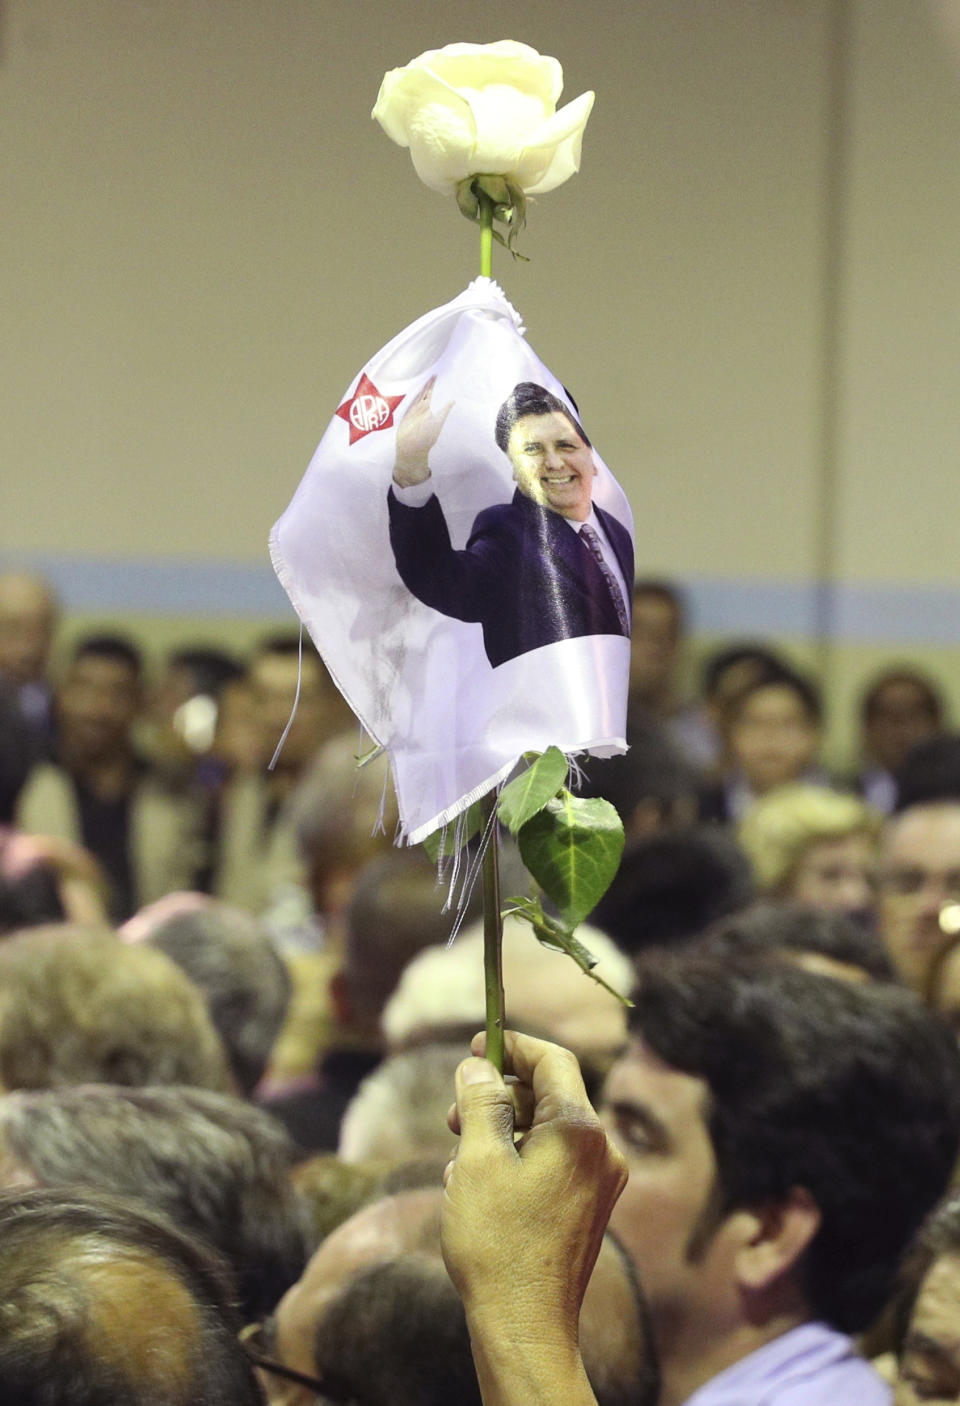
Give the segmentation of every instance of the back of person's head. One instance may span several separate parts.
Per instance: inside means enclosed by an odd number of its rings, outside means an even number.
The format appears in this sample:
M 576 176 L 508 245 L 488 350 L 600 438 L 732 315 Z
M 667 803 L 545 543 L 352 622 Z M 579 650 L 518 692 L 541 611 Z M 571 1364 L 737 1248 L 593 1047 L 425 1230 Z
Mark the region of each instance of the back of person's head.
M 800 1287 L 812 1314 L 844 1332 L 859 1332 L 871 1322 L 889 1295 L 901 1255 L 922 1220 L 946 1188 L 960 1147 L 960 1053 L 952 1033 L 909 993 L 891 985 L 838 981 L 774 959 L 662 955 L 640 969 L 630 1025 L 670 1068 L 704 1080 L 708 1093 L 707 1116 L 723 1211 L 783 1204 L 797 1187 L 807 1192 L 819 1210 L 820 1225 L 799 1267 Z
M 210 1250 L 163 1218 L 118 1199 L 98 1194 L 44 1189 L 0 1192 L 0 1381 L 3 1400 L 19 1406 L 237 1406 L 258 1406 L 264 1399 L 236 1337 L 238 1323 L 232 1305 L 229 1279 Z
M 349 1393 L 345 1398 L 371 1406 L 476 1406 L 482 1403 L 470 1346 L 470 1339 L 462 1304 L 439 1258 L 409 1254 L 366 1266 L 337 1293 L 318 1322 L 314 1340 L 315 1359 L 320 1376 Z
M 590 920 L 611 934 L 623 951 L 635 955 L 652 946 L 684 942 L 702 933 L 711 923 L 742 908 L 754 894 L 749 862 L 732 839 L 718 828 L 701 827 L 673 833 L 654 834 L 626 850 L 614 880 L 592 914 Z
M 439 1158 L 449 1154 L 450 1136 L 445 1122 L 455 1070 L 464 1057 L 463 1044 L 459 1043 L 431 1043 L 387 1057 L 362 1083 L 347 1108 L 340 1127 L 339 1156 L 348 1164 L 373 1160 L 401 1161 L 434 1154 Z
M 148 931 L 144 940 L 173 960 L 205 996 L 213 1023 L 223 1043 L 237 1087 L 246 1095 L 251 1095 L 267 1069 L 270 1055 L 288 1009 L 292 980 L 266 926 L 247 911 L 223 902 L 209 899 L 163 916 Z
M 0 936 L 21 929 L 61 921 L 65 915 L 55 872 L 39 853 L 32 837 L 0 826 Z
M 315 1370 L 337 1398 L 366 1406 L 481 1406 L 463 1306 L 443 1264 L 440 1251 L 440 1188 L 393 1195 L 366 1207 L 339 1228 L 316 1253 L 297 1287 L 278 1309 L 279 1340 L 289 1346 L 293 1332 L 310 1342 Z M 656 1373 L 648 1338 L 648 1320 L 628 1264 L 612 1245 L 604 1244 L 602 1269 L 588 1289 L 582 1324 L 584 1361 L 596 1386 L 599 1406 L 651 1406 Z
M 369 860 L 359 872 L 347 912 L 344 972 L 347 985 L 346 1000 L 356 1018 L 378 1020 L 406 965 L 424 948 L 447 941 L 454 921 L 452 913 L 443 911 L 446 893 L 437 881 L 437 868 L 418 847 L 404 850 L 392 849 Z
M 239 1099 L 190 1088 L 120 1089 L 106 1085 L 0 1096 L 0 1156 L 6 1176 L 25 1177 L 43 1186 L 87 1186 L 132 1198 L 168 1215 L 181 1229 L 200 1235 L 220 1252 L 233 1270 L 243 1311 L 251 1319 L 269 1311 L 302 1271 L 307 1251 L 306 1218 L 289 1178 L 297 1151 L 271 1117 Z
M 132 1086 L 148 1084 L 188 1084 L 225 1092 L 231 1089 L 227 1061 L 200 992 L 167 955 L 143 946 L 126 946 L 110 931 L 60 923 L 15 933 L 0 943 L 0 1085 L 8 1090 L 52 1088 L 81 1083 L 108 1083 Z
M 691 821 L 696 816 L 696 799 L 699 781 L 696 771 L 680 752 L 662 724 L 647 716 L 634 716 L 628 723 L 629 751 L 607 759 L 589 758 L 583 766 L 584 779 L 580 792 L 587 797 L 602 797 L 615 807 L 623 823 L 628 843 L 661 829 Z
M 358 767 L 356 731 L 337 734 L 323 745 L 300 780 L 290 802 L 290 817 L 299 851 L 306 867 L 309 886 L 318 912 L 345 912 L 361 869 L 370 859 L 389 850 L 397 816 L 396 806 L 389 788 L 389 767 L 385 753 Z
M 555 1041 L 574 1051 L 582 1063 L 588 1087 L 594 1087 L 626 1039 L 624 1008 L 617 998 L 581 972 L 567 955 L 541 947 L 528 923 L 508 915 L 503 924 L 503 968 L 509 1021 L 513 1027 Z M 462 1040 L 465 1056 L 471 1035 L 484 1025 L 483 935 L 481 922 L 460 933 L 454 942 L 426 948 L 407 966 L 383 1013 L 382 1024 L 388 1047 L 394 1051 L 433 1041 Z M 597 960 L 596 970 L 606 983 L 625 995 L 633 980 L 631 961 L 607 934 L 590 925 L 581 925 L 577 936 Z
M 752 801 L 738 829 L 738 840 L 751 863 L 758 888 L 766 892 L 782 892 L 786 890 L 806 850 L 819 841 L 839 840 L 858 833 L 877 839 L 881 816 L 856 796 L 837 792 L 825 786 L 797 782 L 779 787 Z
M 760 900 L 745 909 L 715 924 L 696 945 L 705 954 L 778 954 L 809 969 L 861 979 L 892 982 L 895 978 L 893 968 L 879 938 L 861 923 L 842 912 L 817 909 L 800 904 L 773 900 Z
M 896 774 L 897 797 L 895 811 L 900 812 L 915 806 L 930 805 L 948 801 L 960 801 L 960 733 L 952 733 L 930 738 L 911 747 L 902 766 Z

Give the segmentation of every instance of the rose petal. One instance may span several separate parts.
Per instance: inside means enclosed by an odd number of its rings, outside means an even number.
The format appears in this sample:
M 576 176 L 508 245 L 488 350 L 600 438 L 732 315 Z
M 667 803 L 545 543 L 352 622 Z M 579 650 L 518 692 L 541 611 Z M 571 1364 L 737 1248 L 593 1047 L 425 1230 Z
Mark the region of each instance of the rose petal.
M 389 137 L 401 146 L 409 146 L 409 130 L 420 109 L 429 105 L 448 106 L 462 121 L 472 125 L 472 114 L 469 104 L 461 94 L 427 68 L 407 68 L 390 70 L 384 77 L 372 115 L 380 124 Z
M 563 87 L 562 67 L 555 58 L 541 55 L 529 46 L 511 41 L 500 41 L 488 45 L 454 44 L 421 56 L 413 64 L 426 60 L 426 66 L 456 88 L 480 88 L 490 84 L 507 85 L 539 99 L 552 111 Z
M 579 169 L 583 131 L 596 98 L 593 92 L 587 92 L 565 106 L 550 118 L 528 143 L 513 173 L 514 180 L 530 196 L 550 191 L 564 182 Z
M 476 144 L 473 156 L 473 172 L 505 174 L 513 170 L 527 145 L 539 135 L 551 113 L 540 98 L 523 93 L 510 86 L 488 84 L 478 91 L 464 89 L 464 94 L 471 106 L 476 128 Z

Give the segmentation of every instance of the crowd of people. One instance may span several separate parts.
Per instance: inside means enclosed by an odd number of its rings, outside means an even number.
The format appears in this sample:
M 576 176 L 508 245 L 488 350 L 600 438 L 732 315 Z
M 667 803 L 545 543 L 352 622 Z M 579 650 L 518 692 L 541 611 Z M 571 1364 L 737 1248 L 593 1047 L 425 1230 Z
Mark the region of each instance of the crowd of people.
M 629 1008 L 510 918 L 503 933 L 508 1022 L 504 1076 L 485 1059 L 482 933 L 474 895 L 452 945 L 446 887 L 421 849 L 399 849 L 385 759 L 358 767 L 359 729 L 310 644 L 293 633 L 267 635 L 244 657 L 193 643 L 148 666 L 135 641 L 111 629 L 58 646 L 60 608 L 50 584 L 32 571 L 2 572 L 0 587 L 0 1399 L 35 1406 L 353 1403 L 357 1406 L 878 1406 L 960 1401 L 960 985 L 960 744 L 938 683 L 900 659 L 867 683 L 861 703 L 859 757 L 842 778 L 822 767 L 823 702 L 815 682 L 772 642 L 730 641 L 706 657 L 696 698 L 681 692 L 686 631 L 682 593 L 667 581 L 639 581 L 634 594 L 627 754 L 583 763 L 580 788 L 617 806 L 627 837 L 619 872 L 581 933 L 609 987 L 633 995 Z M 503 892 L 527 888 L 517 852 L 502 838 Z

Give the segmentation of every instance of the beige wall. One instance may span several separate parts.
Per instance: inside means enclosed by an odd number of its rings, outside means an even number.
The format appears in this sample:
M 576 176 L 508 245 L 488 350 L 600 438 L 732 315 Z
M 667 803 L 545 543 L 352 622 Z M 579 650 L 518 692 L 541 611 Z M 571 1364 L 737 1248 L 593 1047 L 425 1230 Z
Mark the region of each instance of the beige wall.
M 820 622 L 832 636 L 823 661 L 839 700 L 852 692 L 867 660 L 924 647 L 959 686 L 960 592 L 953 549 L 960 413 L 956 388 L 960 330 L 960 74 L 921 0 L 610 0 L 573 8 L 545 1 L 353 0 L 6 0 L 0 32 L 0 555 L 37 560 L 56 575 L 74 612 L 164 617 L 161 635 L 212 611 L 243 637 L 284 604 L 270 581 L 264 546 L 345 386 L 372 351 L 422 311 L 453 296 L 475 273 L 476 231 L 414 177 L 408 158 L 368 119 L 383 69 L 452 39 L 519 38 L 562 58 L 568 96 L 597 89 L 580 176 L 533 207 L 523 265 L 499 256 L 494 270 L 525 317 L 531 343 L 577 396 L 590 432 L 634 502 L 640 567 L 691 582 L 697 627 L 706 634 L 784 632 L 803 650 Z M 835 586 L 816 617 L 812 585 L 826 568 Z

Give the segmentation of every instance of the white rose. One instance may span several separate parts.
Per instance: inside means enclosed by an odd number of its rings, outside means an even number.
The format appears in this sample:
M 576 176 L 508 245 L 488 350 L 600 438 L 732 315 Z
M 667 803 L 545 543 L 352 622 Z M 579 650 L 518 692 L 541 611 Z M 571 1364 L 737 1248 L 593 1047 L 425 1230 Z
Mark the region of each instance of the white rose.
M 389 71 L 384 77 L 372 115 L 397 144 L 409 147 L 417 174 L 432 190 L 451 195 L 465 178 L 480 174 L 502 174 L 527 194 L 541 194 L 560 185 L 579 169 L 582 135 L 595 98 L 589 91 L 558 111 L 555 104 L 562 90 L 563 77 L 560 63 L 523 44 L 506 40 L 484 45 L 461 43 L 425 52 L 404 67 Z

